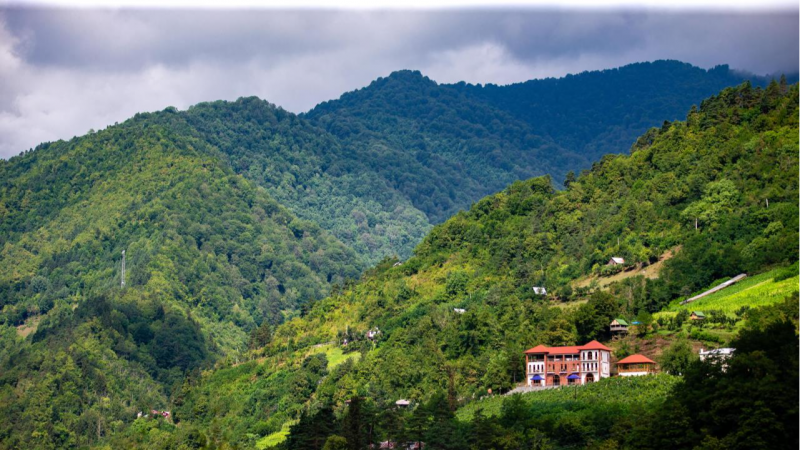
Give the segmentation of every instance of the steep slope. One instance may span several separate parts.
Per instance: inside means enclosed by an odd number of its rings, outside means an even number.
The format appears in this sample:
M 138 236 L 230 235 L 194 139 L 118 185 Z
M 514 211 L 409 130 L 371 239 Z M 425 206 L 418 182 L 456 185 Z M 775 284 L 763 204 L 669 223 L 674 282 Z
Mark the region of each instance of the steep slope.
M 678 61 L 662 60 L 627 65 L 619 68 L 581 73 L 564 77 L 535 80 L 504 86 L 489 85 L 479 86 L 459 84 L 454 86 L 460 91 L 479 98 L 529 124 L 540 134 L 548 136 L 565 148 L 582 155 L 590 161 L 596 160 L 609 153 L 621 153 L 627 150 L 637 137 L 651 127 L 660 125 L 664 120 L 672 121 L 682 119 L 691 106 L 729 86 L 734 86 L 750 79 L 754 85 L 766 86 L 770 79 L 732 71 L 726 64 L 706 70 Z
M 438 84 L 418 72 L 401 71 L 377 80 L 365 88 L 344 94 L 339 99 L 322 103 L 304 115 L 353 147 L 362 146 L 385 155 L 389 163 L 382 171 L 393 186 L 402 192 L 435 223 L 441 222 L 485 195 L 495 192 L 517 180 L 549 173 L 560 184 L 569 170 L 578 172 L 606 154 L 626 152 L 637 138 L 649 128 L 682 117 L 691 106 L 729 86 L 734 86 L 748 79 L 763 87 L 770 80 L 732 71 L 725 65 L 707 71 L 675 60 L 630 65 L 615 69 L 530 81 L 506 86 L 458 84 Z M 406 169 L 395 172 L 396 166 Z
M 374 439 L 397 437 L 389 406 L 400 397 L 448 404 L 434 393 L 446 391 L 451 403 L 510 387 L 524 375 L 520 351 L 534 343 L 565 345 L 608 338 L 608 323 L 617 315 L 632 316 L 658 311 L 675 298 L 742 271 L 756 272 L 798 260 L 798 87 L 770 84 L 765 90 L 744 84 L 706 100 L 683 121 L 652 129 L 635 142 L 630 155 L 605 157 L 563 191 L 556 192 L 547 176 L 517 183 L 434 228 L 408 261 L 401 264 L 388 260 L 367 273 L 358 283 L 342 288 L 315 305 L 308 314 L 278 327 L 270 344 L 252 356 L 260 358 L 233 368 L 223 368 L 185 383 L 175 415 L 187 425 L 207 430 L 210 441 L 254 446 L 261 436 L 278 433 L 289 418 L 301 420 L 292 430 L 290 448 L 319 448 L 327 435 L 308 437 L 333 416 L 327 406 L 340 407 L 355 394 L 366 397 L 376 406 Z M 665 263 L 659 279 L 631 278 L 607 291 L 570 291 L 570 281 L 599 269 L 611 256 L 623 255 L 630 263 L 644 263 L 680 244 L 683 249 Z M 331 368 L 325 366 L 334 346 L 347 340 L 346 353 L 361 355 Z M 544 285 L 554 296 L 536 296 L 531 287 Z M 406 431 L 411 433 L 420 419 L 406 416 Z M 377 339 L 367 339 L 366 331 L 380 329 Z M 583 301 L 563 304 L 554 300 L 574 299 Z M 663 326 L 680 329 L 680 324 L 669 322 Z M 301 414 L 303 402 L 311 415 Z
M 358 275 L 360 268 L 354 253 L 314 224 L 296 219 L 262 190 L 234 173 L 212 155 L 207 143 L 144 121 L 135 120 L 67 142 L 58 141 L 0 164 L 0 317 L 2 342 L 0 353 L 0 438 L 3 448 L 62 448 L 94 442 L 143 410 L 166 405 L 171 386 L 186 373 L 245 346 L 249 332 L 265 321 L 277 322 L 328 291 L 329 285 Z M 24 340 L 17 337 L 13 326 L 37 321 L 37 330 Z M 127 273 L 125 289 L 120 287 L 120 255 L 127 249 Z
M 530 126 L 493 106 L 460 93 L 445 85 L 440 85 L 416 71 L 400 71 L 375 81 L 365 88 L 345 94 L 338 100 L 321 103 L 304 116 L 341 139 L 349 146 L 367 154 L 382 155 L 375 167 L 395 188 L 402 192 L 435 223 L 441 222 L 472 202 L 517 180 L 550 173 L 560 176 L 567 170 L 585 165 L 586 161 L 569 153 L 550 140 L 536 135 Z
M 381 167 L 383 155 L 363 152 L 359 147 L 346 146 L 335 137 L 307 121 L 257 98 L 252 97 L 230 102 L 222 101 L 198 104 L 183 112 L 171 111 L 139 116 L 142 121 L 161 124 L 170 129 L 180 129 L 214 146 L 235 171 L 266 189 L 270 195 L 300 218 L 316 223 L 354 250 L 363 261 L 373 264 L 388 256 L 407 257 L 431 226 L 427 217 L 413 206 L 404 194 L 395 190 L 376 167 Z M 393 172 L 402 168 L 390 167 Z

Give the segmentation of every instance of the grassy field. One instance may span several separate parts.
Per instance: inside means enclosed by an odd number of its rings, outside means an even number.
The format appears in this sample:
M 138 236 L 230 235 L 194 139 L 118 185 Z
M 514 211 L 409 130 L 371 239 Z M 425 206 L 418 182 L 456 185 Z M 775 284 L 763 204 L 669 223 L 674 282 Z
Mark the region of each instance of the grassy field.
M 757 307 L 778 303 L 787 297 L 798 291 L 798 284 L 800 280 L 797 275 L 778 281 L 773 280 L 776 276 L 798 266 L 794 265 L 788 267 L 780 268 L 750 277 L 734 285 L 710 295 L 685 305 L 680 305 L 676 302 L 670 306 L 669 311 L 676 312 L 682 309 L 693 311 L 719 310 L 728 313 L 732 313 L 744 306 Z
M 643 377 L 616 377 L 604 379 L 599 382 L 577 387 L 565 387 L 521 394 L 526 402 L 533 407 L 561 409 L 570 409 L 574 406 L 582 405 L 603 406 L 627 406 L 640 405 L 663 400 L 675 384 L 679 378 L 665 374 L 659 374 Z M 459 420 L 466 421 L 471 420 L 478 409 L 482 409 L 484 416 L 494 416 L 500 414 L 503 402 L 509 396 L 497 396 L 472 402 L 459 409 L 456 414 Z
M 360 359 L 361 355 L 359 352 L 354 352 L 345 354 L 342 348 L 337 345 L 331 344 L 315 348 L 308 354 L 324 353 L 328 362 L 327 369 L 330 370 L 349 359 L 350 358 L 354 358 L 354 362 L 356 362 Z

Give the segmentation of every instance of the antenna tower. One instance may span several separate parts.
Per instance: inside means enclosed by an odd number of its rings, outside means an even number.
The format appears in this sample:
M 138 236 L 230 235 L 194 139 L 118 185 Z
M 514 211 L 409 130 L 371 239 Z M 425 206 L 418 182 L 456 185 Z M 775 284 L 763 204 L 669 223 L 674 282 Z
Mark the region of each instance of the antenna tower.
M 125 288 L 125 273 L 126 259 L 125 255 L 126 253 L 124 249 L 122 252 L 121 274 L 121 288 Z

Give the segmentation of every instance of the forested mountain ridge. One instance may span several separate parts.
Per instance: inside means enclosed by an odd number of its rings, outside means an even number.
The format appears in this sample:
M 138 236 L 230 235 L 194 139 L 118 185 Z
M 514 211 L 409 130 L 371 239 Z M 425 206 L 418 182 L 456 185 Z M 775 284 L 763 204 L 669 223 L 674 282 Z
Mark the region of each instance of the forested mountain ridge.
M 384 402 L 401 395 L 424 400 L 451 375 L 461 396 L 489 386 L 505 387 L 519 370 L 517 356 L 524 337 L 568 343 L 600 333 L 598 324 L 614 311 L 655 311 L 684 290 L 690 291 L 735 271 L 756 269 L 796 259 L 796 200 L 797 90 L 774 83 L 766 91 L 747 86 L 726 90 L 681 121 L 647 132 L 636 144 L 631 157 L 607 157 L 559 193 L 552 178 L 530 179 L 477 202 L 480 197 L 531 174 L 562 173 L 582 159 L 500 107 L 408 71 L 375 82 L 381 93 L 366 90 L 347 107 L 345 132 L 335 103 L 300 117 L 256 98 L 201 104 L 182 112 L 170 107 L 70 141 L 50 143 L 0 164 L 0 416 L 0 448 L 128 447 L 171 448 L 250 444 L 322 405 L 337 405 L 355 391 Z M 684 247 L 657 282 L 633 281 L 614 297 L 598 295 L 577 311 L 559 309 L 533 296 L 531 286 L 543 284 L 560 299 L 584 299 L 589 293 L 571 290 L 571 282 L 615 254 L 643 264 L 678 243 Z M 477 200 L 476 205 L 433 230 L 405 264 L 388 258 L 353 285 L 366 262 L 395 254 L 404 257 L 432 224 Z M 180 427 L 163 421 L 130 421 L 148 408 L 171 408 Z M 260 349 L 247 355 L 264 359 L 230 367 L 247 344 Z M 373 325 L 383 330 L 374 350 L 360 337 Z M 127 286 L 120 288 L 120 251 L 127 250 Z M 325 342 L 345 337 L 355 341 L 349 352 Z M 304 316 L 279 327 L 270 345 L 271 327 L 303 310 Z M 223 357 L 222 369 L 202 371 Z M 453 317 L 453 307 L 468 309 L 462 317 Z M 335 286 L 333 296 L 311 305 Z M 695 218 L 701 230 L 692 235 Z
M 749 80 L 755 85 L 766 86 L 769 79 L 736 72 L 723 65 L 707 70 L 676 61 L 656 61 L 628 65 L 615 69 L 596 71 L 507 85 L 438 84 L 416 71 L 400 71 L 375 81 L 365 88 L 343 94 L 339 99 L 323 102 L 303 115 L 354 147 L 361 146 L 391 155 L 392 167 L 409 167 L 406 171 L 390 172 L 386 177 L 436 224 L 441 222 L 480 198 L 497 191 L 517 180 L 548 174 L 560 185 L 569 171 L 580 171 L 607 153 L 626 153 L 638 136 L 664 121 L 682 118 L 691 106 L 727 87 Z M 429 188 L 430 178 L 447 181 L 445 187 Z
M 667 123 L 644 134 L 627 155 L 607 156 L 559 192 L 547 176 L 516 183 L 434 228 L 406 263 L 387 260 L 365 274 L 359 282 L 336 290 L 304 315 L 277 327 L 269 344 L 253 355 L 256 360 L 187 380 L 176 402 L 176 419 L 204 431 L 203 442 L 249 447 L 268 442 L 294 419 L 285 448 L 320 448 L 330 434 L 350 433 L 357 439 L 368 439 L 348 427 L 353 414 L 344 401 L 360 396 L 368 402 L 371 439 L 409 439 L 417 426 L 431 433 L 419 435 L 437 448 L 459 448 L 471 429 L 482 424 L 459 424 L 447 417 L 454 401 L 508 388 L 523 377 L 522 351 L 533 344 L 570 345 L 608 337 L 608 323 L 617 316 L 636 317 L 659 311 L 674 299 L 702 289 L 716 281 L 742 272 L 752 273 L 797 261 L 798 219 L 798 86 L 772 83 L 765 90 L 748 84 L 726 89 L 690 111 L 684 122 Z M 572 290 L 571 282 L 600 268 L 611 256 L 624 256 L 630 264 L 646 264 L 674 246 L 682 246 L 676 256 L 664 263 L 659 279 L 630 278 L 605 291 Z M 615 428 L 657 427 L 656 422 L 633 425 L 634 419 L 651 420 L 649 415 L 613 410 L 585 425 L 570 415 L 569 434 L 551 417 L 536 424 L 552 431 L 547 436 L 554 448 L 592 448 L 588 426 L 609 435 Z M 389 407 L 398 397 L 429 403 L 420 415 L 393 416 Z M 774 312 L 741 312 L 755 322 L 768 315 L 796 309 L 796 297 Z M 647 448 L 647 440 L 628 439 L 629 432 L 618 432 L 617 442 L 626 442 L 625 448 Z M 746 419 L 747 401 L 732 406 L 731 424 Z M 715 423 L 714 438 L 734 442 L 740 440 Z M 765 432 L 764 439 L 786 439 L 791 430 Z M 541 436 L 513 435 L 503 448 Z M 702 437 L 704 416 L 686 429 Z M 165 439 L 171 431 L 153 424 L 147 429 Z M 118 442 L 148 442 L 142 431 Z M 535 296 L 532 286 L 545 286 L 554 296 Z M 774 385 L 773 396 L 793 381 L 788 377 Z M 796 337 L 796 322 L 780 332 Z M 677 446 L 692 449 L 695 442 L 687 439 Z M 368 330 L 381 331 L 374 340 L 366 338 Z M 778 423 L 790 423 L 794 415 L 782 416 Z M 674 320 L 662 326 L 681 328 Z M 561 304 L 553 299 L 582 301 Z
M 239 351 L 247 344 L 250 332 L 266 321 L 277 323 L 309 301 L 325 295 L 331 283 L 358 276 L 361 266 L 353 252 L 316 225 L 296 218 L 261 189 L 231 171 L 204 142 L 157 125 L 133 121 L 69 141 L 52 143 L 0 164 L 0 298 L 2 330 L 0 349 L 0 448 L 59 448 L 91 445 L 114 431 L 139 411 L 167 406 L 170 389 L 188 372 L 211 364 L 216 358 Z M 121 287 L 120 261 L 123 249 L 127 258 L 126 286 Z
M 651 127 L 657 126 L 664 120 L 672 121 L 683 119 L 689 107 L 729 86 L 735 86 L 748 79 L 755 85 L 765 87 L 771 79 L 734 71 L 724 64 L 707 70 L 674 60 L 660 60 L 652 62 L 635 63 L 617 68 L 598 71 L 589 71 L 563 77 L 534 80 L 502 86 L 488 84 L 482 87 L 468 84 L 453 85 L 458 90 L 481 99 L 519 119 L 528 123 L 540 134 L 551 137 L 555 142 L 590 161 L 597 160 L 606 154 L 626 152 L 633 141 Z M 797 81 L 796 73 L 787 80 L 791 83 Z
M 199 104 L 181 112 L 170 110 L 153 114 L 139 114 L 136 119 L 145 123 L 158 123 L 170 129 L 178 129 L 210 144 L 235 171 L 266 189 L 269 194 L 299 217 L 317 224 L 345 243 L 366 263 L 374 263 L 385 257 L 398 255 L 406 258 L 431 226 L 427 217 L 413 206 L 403 194 L 395 190 L 376 167 L 382 167 L 381 154 L 366 154 L 358 148 L 348 147 L 333 136 L 308 121 L 265 101 L 250 97 L 231 102 L 219 101 Z
M 479 198 L 496 191 L 516 180 L 549 173 L 560 176 L 570 168 L 583 167 L 587 162 L 568 153 L 550 140 L 536 135 L 528 125 L 495 107 L 438 84 L 416 71 L 399 71 L 373 82 L 366 88 L 345 94 L 338 100 L 322 103 L 304 115 L 355 148 L 361 148 L 366 152 L 381 152 L 386 162 L 378 168 L 395 187 L 409 197 L 416 207 L 424 211 L 433 223 L 441 222 Z

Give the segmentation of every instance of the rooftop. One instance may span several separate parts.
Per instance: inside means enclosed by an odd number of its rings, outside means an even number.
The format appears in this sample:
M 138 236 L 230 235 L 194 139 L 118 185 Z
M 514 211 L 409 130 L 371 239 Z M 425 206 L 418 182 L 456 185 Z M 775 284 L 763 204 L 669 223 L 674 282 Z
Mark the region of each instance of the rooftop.
M 635 363 L 641 364 L 646 363 L 650 364 L 654 364 L 656 362 L 644 356 L 639 354 L 635 354 L 622 359 L 616 364 L 637 364 Z
M 583 350 L 601 350 L 610 351 L 612 350 L 595 340 L 594 340 L 582 346 L 571 346 L 549 347 L 542 345 L 538 345 L 524 352 L 527 353 L 537 353 L 560 354 L 571 354 L 578 353 Z

